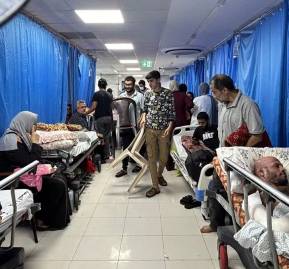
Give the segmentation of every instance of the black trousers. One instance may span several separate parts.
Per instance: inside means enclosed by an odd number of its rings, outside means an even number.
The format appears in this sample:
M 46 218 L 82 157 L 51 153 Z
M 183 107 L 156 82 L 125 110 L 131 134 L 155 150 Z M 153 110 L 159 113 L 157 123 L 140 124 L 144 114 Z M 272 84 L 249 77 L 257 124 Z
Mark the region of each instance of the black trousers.
M 125 130 L 121 130 L 120 135 L 122 139 L 122 147 L 124 151 L 129 145 L 130 145 L 133 140 L 135 136 L 135 135 L 132 129 L 123 129 Z M 130 157 L 126 157 L 122 162 L 122 169 L 126 171 L 128 166 L 129 158 Z
M 217 229 L 218 226 L 224 226 L 225 224 L 225 217 L 226 213 L 225 209 L 221 206 L 217 200 L 209 196 L 208 201 L 208 205 L 210 220 L 210 225 L 213 229 Z M 221 195 L 227 200 L 227 194 L 223 186 L 223 185 L 215 171 L 214 170 L 213 179 L 209 184 L 208 188 L 209 190 Z

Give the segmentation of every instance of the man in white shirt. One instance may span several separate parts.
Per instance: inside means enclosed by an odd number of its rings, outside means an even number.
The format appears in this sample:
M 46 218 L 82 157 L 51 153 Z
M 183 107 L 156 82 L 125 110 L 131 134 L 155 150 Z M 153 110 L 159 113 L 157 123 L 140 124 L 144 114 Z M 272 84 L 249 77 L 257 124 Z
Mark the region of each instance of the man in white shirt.
M 208 95 L 210 87 L 209 86 L 207 83 L 201 83 L 199 87 L 200 92 L 200 96 L 194 98 L 193 102 L 195 105 L 197 109 L 194 113 L 195 116 L 199 114 L 198 113 L 202 112 L 206 112 L 208 115 L 210 120 L 210 124 L 217 124 L 214 119 L 217 112 L 216 110 L 216 106 L 212 103 L 216 101 L 214 101 L 211 96 Z
M 134 119 L 134 112 L 135 111 L 131 110 L 131 121 L 134 123 L 138 122 L 139 119 L 143 109 L 144 98 L 143 94 L 135 90 L 135 78 L 132 76 L 128 76 L 127 78 L 126 76 L 124 83 L 125 91 L 121 93 L 119 97 L 123 97 L 130 98 L 134 100 L 136 104 L 136 111 L 137 119 Z M 122 138 L 123 150 L 127 148 L 133 140 L 135 136 L 133 129 L 124 129 L 123 131 L 122 129 L 120 134 Z M 122 170 L 121 170 L 114 176 L 119 177 L 121 177 L 125 175 L 127 175 L 127 171 L 128 163 L 129 158 L 127 156 L 122 162 Z M 131 171 L 134 172 L 139 172 L 141 168 L 137 166 Z

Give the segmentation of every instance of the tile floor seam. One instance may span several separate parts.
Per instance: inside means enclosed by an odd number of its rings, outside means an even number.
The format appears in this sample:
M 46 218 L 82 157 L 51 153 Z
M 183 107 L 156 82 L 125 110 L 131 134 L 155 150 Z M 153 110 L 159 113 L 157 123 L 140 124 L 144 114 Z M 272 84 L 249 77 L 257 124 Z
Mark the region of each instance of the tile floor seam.
M 124 234 L 126 223 L 127 216 L 128 210 L 128 202 L 127 204 L 126 211 L 124 219 L 124 223 L 121 239 L 120 244 L 118 257 L 117 262 L 117 267 L 118 269 L 120 255 L 121 253 L 122 244 L 123 240 Z

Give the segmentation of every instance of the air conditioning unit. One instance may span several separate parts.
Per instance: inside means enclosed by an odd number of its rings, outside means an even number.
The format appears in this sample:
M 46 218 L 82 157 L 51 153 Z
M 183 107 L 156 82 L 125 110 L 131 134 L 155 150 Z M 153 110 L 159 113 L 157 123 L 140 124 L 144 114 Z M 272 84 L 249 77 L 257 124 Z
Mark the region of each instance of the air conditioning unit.
M 199 48 L 189 47 L 174 47 L 172 48 L 166 48 L 162 50 L 163 53 L 176 56 L 183 56 L 194 55 L 198 54 L 203 51 Z

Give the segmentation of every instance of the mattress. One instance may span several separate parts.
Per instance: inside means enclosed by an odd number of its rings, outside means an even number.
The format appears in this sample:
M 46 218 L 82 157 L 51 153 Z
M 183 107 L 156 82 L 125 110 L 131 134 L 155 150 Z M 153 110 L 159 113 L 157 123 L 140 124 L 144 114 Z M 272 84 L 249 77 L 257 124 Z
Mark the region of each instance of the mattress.
M 76 144 L 71 150 L 68 150 L 71 156 L 75 157 L 88 150 L 92 144 L 92 143 L 98 139 L 97 135 L 95 131 L 91 131 L 89 132 L 85 132 L 85 134 L 88 138 L 89 139 L 85 141 L 81 141 Z
M 2 208 L 0 216 L 1 217 L 0 222 L 0 232 L 4 231 L 10 226 L 13 213 L 13 207 L 11 195 L 11 191 L 9 190 L 1 190 L 0 193 L 0 202 L 2 206 Z M 33 199 L 33 195 L 31 191 L 30 190 L 22 189 L 17 189 L 16 188 L 15 193 L 17 208 L 17 218 L 19 218 L 23 216 L 32 205 L 34 203 Z

